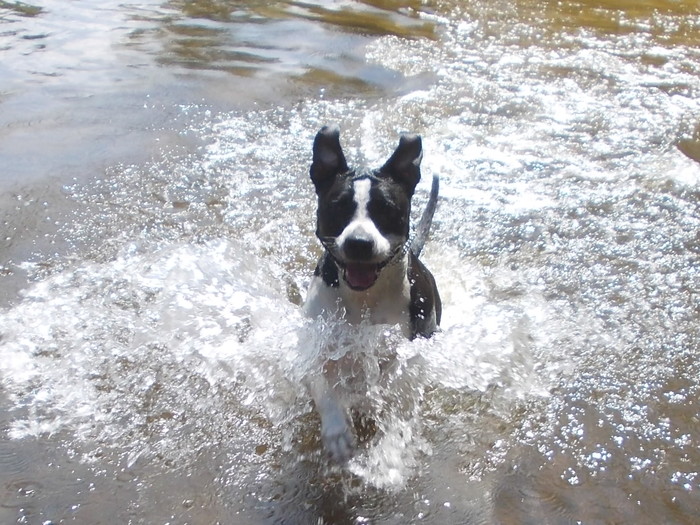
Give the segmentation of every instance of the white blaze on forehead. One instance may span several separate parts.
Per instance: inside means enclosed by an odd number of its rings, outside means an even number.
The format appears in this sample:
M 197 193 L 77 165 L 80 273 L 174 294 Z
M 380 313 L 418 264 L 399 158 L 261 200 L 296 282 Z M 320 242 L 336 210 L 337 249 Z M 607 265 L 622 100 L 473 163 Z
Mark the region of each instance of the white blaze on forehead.
M 357 205 L 357 208 L 353 220 L 360 218 L 368 217 L 368 212 L 367 207 L 370 199 L 371 181 L 370 179 L 362 179 L 354 182 L 353 189 L 354 187 L 354 200 Z
M 391 246 L 388 240 L 381 234 L 376 226 L 369 216 L 368 207 L 370 200 L 370 194 L 372 182 L 369 178 L 354 181 L 353 185 L 356 208 L 354 215 L 337 240 L 338 247 L 342 249 L 343 244 L 347 238 L 357 236 L 371 238 L 374 243 L 374 253 L 377 258 L 383 259 L 389 256 L 391 252 Z

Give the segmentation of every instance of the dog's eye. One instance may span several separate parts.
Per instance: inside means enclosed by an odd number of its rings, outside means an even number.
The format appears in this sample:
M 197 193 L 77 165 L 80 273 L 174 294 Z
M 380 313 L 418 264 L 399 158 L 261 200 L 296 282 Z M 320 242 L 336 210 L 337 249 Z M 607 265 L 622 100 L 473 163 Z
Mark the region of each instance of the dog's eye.
M 346 196 L 344 196 L 336 200 L 332 201 L 331 206 L 334 214 L 338 216 L 346 219 L 352 217 L 354 213 L 357 206 L 353 199 Z
M 356 204 L 351 197 L 341 196 L 339 198 L 331 200 L 325 205 L 319 207 L 319 225 L 323 230 L 323 235 L 328 236 L 337 236 L 341 234 L 345 226 L 349 223 L 355 212 Z
M 388 201 L 373 201 L 369 203 L 368 209 L 370 217 L 377 226 L 380 231 L 385 234 L 395 234 L 402 235 L 406 233 L 408 228 L 407 219 L 400 208 L 393 203 Z

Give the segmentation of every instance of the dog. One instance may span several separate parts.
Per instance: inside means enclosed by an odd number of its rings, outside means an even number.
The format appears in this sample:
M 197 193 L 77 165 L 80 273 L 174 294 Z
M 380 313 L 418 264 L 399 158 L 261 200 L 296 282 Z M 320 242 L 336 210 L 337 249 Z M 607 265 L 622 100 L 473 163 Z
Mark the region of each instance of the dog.
M 399 325 L 406 338 L 429 337 L 439 328 L 442 305 L 434 277 L 419 259 L 437 205 L 439 178 L 434 176 L 428 203 L 417 228 L 413 241 L 409 241 L 409 226 L 412 196 L 420 179 L 420 164 L 422 157 L 422 141 L 419 135 L 402 134 L 397 148 L 381 168 L 372 170 L 349 170 L 341 145 L 339 128 L 325 125 L 315 136 L 310 174 L 318 198 L 316 234 L 324 249 L 311 281 L 303 308 L 308 317 L 342 318 L 355 325 L 367 318 L 371 324 Z M 352 457 L 355 440 L 348 411 L 327 375 L 323 373 L 308 379 L 308 386 L 321 420 L 321 435 L 324 448 L 334 462 L 343 463 Z

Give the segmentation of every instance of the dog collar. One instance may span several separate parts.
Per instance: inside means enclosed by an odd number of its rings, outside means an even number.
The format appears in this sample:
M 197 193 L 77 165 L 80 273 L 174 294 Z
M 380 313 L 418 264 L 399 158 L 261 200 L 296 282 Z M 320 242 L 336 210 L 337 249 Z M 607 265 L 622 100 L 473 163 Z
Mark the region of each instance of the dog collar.
M 396 261 L 401 257 L 406 255 L 410 248 L 410 241 L 406 241 L 395 249 L 387 259 L 377 264 L 378 271 L 380 270 Z M 323 237 L 316 232 L 316 235 L 329 256 L 336 264 L 341 269 L 345 268 L 346 264 L 337 258 L 334 253 L 335 238 Z

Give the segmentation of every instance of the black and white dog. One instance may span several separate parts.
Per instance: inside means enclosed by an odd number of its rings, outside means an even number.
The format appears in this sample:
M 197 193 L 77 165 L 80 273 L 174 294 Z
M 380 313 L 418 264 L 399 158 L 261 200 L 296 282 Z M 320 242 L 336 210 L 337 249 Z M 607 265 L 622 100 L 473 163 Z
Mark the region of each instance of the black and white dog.
M 303 309 L 308 316 L 343 316 L 349 322 L 355 324 L 367 319 L 374 324 L 398 324 L 407 338 L 428 337 L 437 330 L 441 315 L 441 302 L 433 276 L 418 258 L 426 239 L 437 204 L 438 178 L 434 177 L 428 204 L 419 223 L 413 241 L 409 244 L 409 225 L 412 195 L 420 178 L 420 163 L 422 156 L 421 138 L 416 135 L 402 135 L 398 147 L 386 163 L 379 170 L 349 170 L 340 142 L 338 128 L 325 126 L 317 133 L 313 147 L 313 160 L 310 173 L 318 198 L 316 234 L 326 250 L 317 265 Z M 347 407 L 335 391 L 333 379 L 321 374 L 309 380 L 309 386 L 321 419 L 323 445 L 333 460 L 341 462 L 350 458 L 353 451 L 354 438 Z

